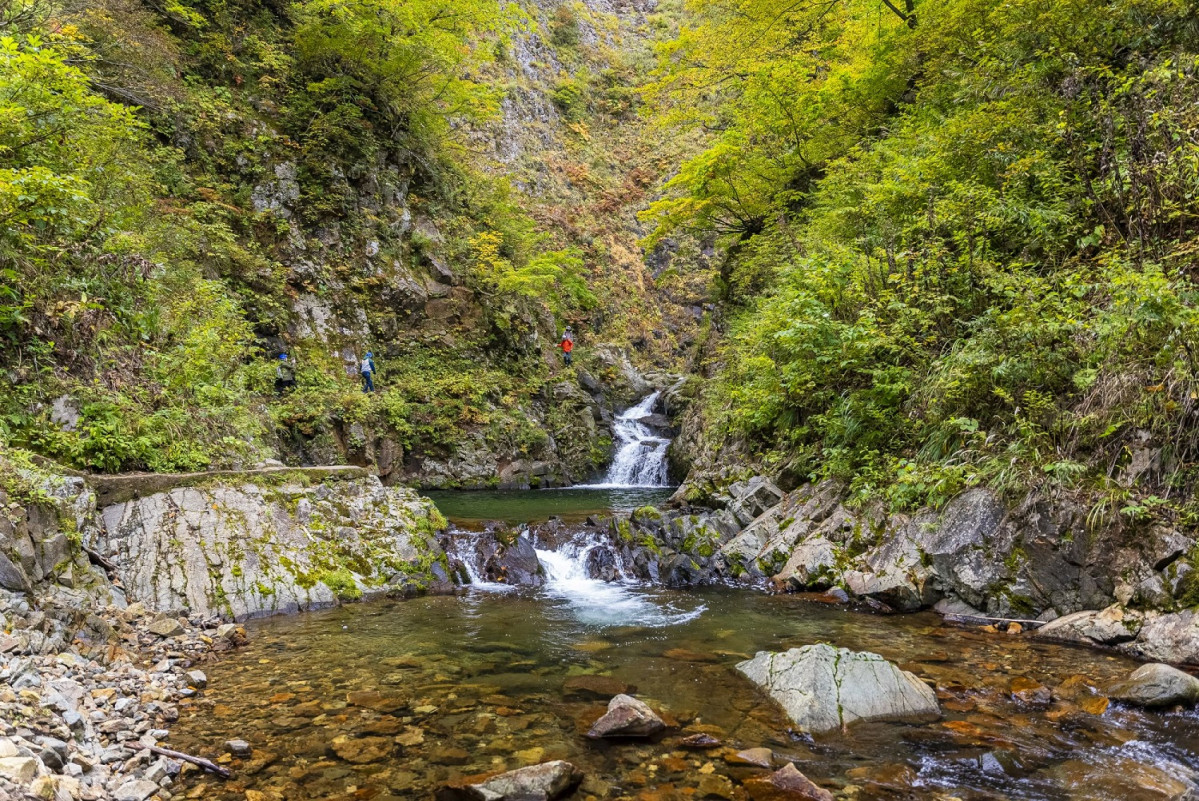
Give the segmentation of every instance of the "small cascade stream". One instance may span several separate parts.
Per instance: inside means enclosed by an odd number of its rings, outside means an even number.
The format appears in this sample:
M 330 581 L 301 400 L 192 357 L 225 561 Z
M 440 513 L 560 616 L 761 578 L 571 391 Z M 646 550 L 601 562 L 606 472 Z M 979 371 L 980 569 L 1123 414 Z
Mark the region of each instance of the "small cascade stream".
M 1093 714 L 1069 702 L 1028 704 L 1012 693 L 1016 679 L 1055 688 L 1081 677 L 1103 688 L 1137 665 L 1126 656 L 947 626 L 934 613 L 888 616 L 858 614 L 801 599 L 713 586 L 677 591 L 635 580 L 638 555 L 618 530 L 585 521 L 599 502 L 610 512 L 664 500 L 667 476 L 664 455 L 669 442 L 640 423 L 658 400 L 655 393 L 620 416 L 615 429 L 621 445 L 604 484 L 574 490 L 481 493 L 465 502 L 442 544 L 463 591 L 456 595 L 352 605 L 313 614 L 253 622 L 250 646 L 209 667 L 208 706 L 185 705 L 171 737 L 184 751 L 202 753 L 230 737 L 249 740 L 263 766 L 225 784 L 194 775 L 188 797 L 242 801 L 253 792 L 267 799 L 431 798 L 460 777 L 522 767 L 554 757 L 569 760 L 589 777 L 597 801 L 624 801 L 652 790 L 655 798 L 747 797 L 741 783 L 765 772 L 678 750 L 678 736 L 702 732 L 721 739 L 731 751 L 765 747 L 820 783 L 858 801 L 921 798 L 969 801 L 1113 801 L 1199 798 L 1199 710 L 1146 711 L 1114 704 Z M 937 686 L 944 718 L 932 724 L 877 721 L 813 738 L 795 736 L 784 714 L 733 668 L 760 650 L 780 651 L 818 641 L 879 653 Z M 594 692 L 623 687 L 677 718 L 682 729 L 655 743 L 597 747 L 580 734 L 599 713 Z
M 671 440 L 656 433 L 641 421 L 650 416 L 661 392 L 657 390 L 617 417 L 614 422 L 614 432 L 617 442 L 617 450 L 604 481 L 598 484 L 579 485 L 584 488 L 668 487 L 668 469 L 666 454 Z
M 682 608 L 676 600 L 666 601 L 662 595 L 633 581 L 618 555 L 613 555 L 614 567 L 620 578 L 614 581 L 605 581 L 593 577 L 589 565 L 589 556 L 606 544 L 594 534 L 578 533 L 571 540 L 554 550 L 537 549 L 536 553 L 546 575 L 545 595 L 562 603 L 573 618 L 584 625 L 597 628 L 632 625 L 655 628 L 678 625 L 698 618 L 707 608 L 702 604 L 692 604 L 690 608 Z

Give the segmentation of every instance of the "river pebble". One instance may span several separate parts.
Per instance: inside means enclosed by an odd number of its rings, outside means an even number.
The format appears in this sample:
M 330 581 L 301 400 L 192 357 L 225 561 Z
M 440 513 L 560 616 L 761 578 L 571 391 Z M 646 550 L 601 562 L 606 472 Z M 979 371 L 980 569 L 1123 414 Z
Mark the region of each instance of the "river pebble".
M 66 801 L 143 801 L 150 798 L 169 799 L 185 764 L 153 753 L 147 747 L 164 746 L 170 726 L 179 716 L 178 704 L 208 685 L 204 673 L 192 666 L 210 662 L 247 640 L 243 626 L 234 625 L 221 632 L 222 620 L 147 614 L 141 604 L 82 613 L 72 605 L 45 598 L 39 611 L 32 611 L 23 597 L 0 591 L 0 615 L 10 628 L 0 645 L 0 798 L 36 797 Z M 79 632 L 69 642 L 66 632 Z

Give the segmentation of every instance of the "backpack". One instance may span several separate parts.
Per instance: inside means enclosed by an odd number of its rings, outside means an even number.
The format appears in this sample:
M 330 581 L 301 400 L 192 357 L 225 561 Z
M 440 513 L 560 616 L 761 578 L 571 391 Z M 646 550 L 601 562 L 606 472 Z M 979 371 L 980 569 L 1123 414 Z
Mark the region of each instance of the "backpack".
M 363 373 L 368 373 L 373 372 L 371 360 L 365 358 L 361 361 L 360 372 Z

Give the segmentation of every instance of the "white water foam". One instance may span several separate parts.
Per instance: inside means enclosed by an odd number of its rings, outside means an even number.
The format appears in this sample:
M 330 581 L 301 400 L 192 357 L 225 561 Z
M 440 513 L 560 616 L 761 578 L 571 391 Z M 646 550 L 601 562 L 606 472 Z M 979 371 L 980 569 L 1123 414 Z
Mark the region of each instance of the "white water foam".
M 613 430 L 619 446 L 604 481 L 596 484 L 576 485 L 579 489 L 607 489 L 641 487 L 669 487 L 666 453 L 671 440 L 657 435 L 639 421 L 650 415 L 661 393 L 656 391 L 617 417 L 614 422 Z
M 469 534 L 464 536 L 460 533 L 452 539 L 446 554 L 461 564 L 467 573 L 471 588 L 487 592 L 506 593 L 516 590 L 518 586 L 488 581 L 482 577 L 475 562 L 477 555 L 474 549 L 473 539 Z
M 592 542 L 577 543 L 572 542 L 555 551 L 537 549 L 537 555 L 545 571 L 547 580 L 544 590 L 547 595 L 564 601 L 566 610 L 577 620 L 585 625 L 594 627 L 639 626 L 654 628 L 675 626 L 698 618 L 707 608 L 702 604 L 693 609 L 679 609 L 656 593 L 636 586 L 629 581 L 606 582 L 588 577 L 586 570 L 587 554 L 599 544 Z

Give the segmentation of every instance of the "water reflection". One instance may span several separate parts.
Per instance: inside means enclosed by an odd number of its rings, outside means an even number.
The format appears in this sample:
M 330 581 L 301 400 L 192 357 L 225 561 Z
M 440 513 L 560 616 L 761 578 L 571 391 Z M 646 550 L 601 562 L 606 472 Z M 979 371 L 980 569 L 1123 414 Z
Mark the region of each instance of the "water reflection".
M 251 789 L 262 799 L 425 798 L 455 776 L 513 768 L 553 758 L 570 759 L 589 775 L 579 798 L 694 798 L 715 790 L 741 799 L 741 781 L 760 770 L 724 760 L 732 752 L 692 753 L 678 749 L 678 735 L 706 731 L 735 749 L 765 746 L 848 798 L 1169 799 L 1190 791 L 1195 780 L 1197 723 L 1194 713 L 1153 714 L 1114 706 L 1094 715 L 1069 700 L 1027 705 L 1012 696 L 1012 680 L 1022 676 L 1055 689 L 1076 673 L 1101 686 L 1136 667 L 1123 657 L 1017 637 L 948 628 L 933 614 L 883 618 L 778 596 L 715 588 L 685 593 L 624 587 L 570 587 L 552 584 L 543 591 L 380 602 L 252 624 L 252 646 L 224 663 L 208 666 L 209 690 L 185 709 L 172 737 L 182 749 L 211 755 L 227 738 L 242 737 L 256 747 L 254 760 L 235 764 L 238 780 L 221 785 L 202 779 L 184 789 L 191 798 L 243 799 Z M 731 668 L 758 650 L 779 650 L 818 641 L 880 653 L 935 684 L 946 715 L 931 725 L 867 724 L 816 738 L 796 736 L 779 712 Z M 637 694 L 679 722 L 680 729 L 655 744 L 595 744 L 580 736 L 604 707 L 602 698 L 571 690 L 568 679 L 597 674 L 638 687 Z
M 576 487 L 529 491 L 511 490 L 447 491 L 433 491 L 425 493 L 449 519 L 457 523 L 467 525 L 496 520 L 514 524 L 525 522 L 542 522 L 555 515 L 569 521 L 579 521 L 590 515 L 633 510 L 641 506 L 661 504 L 673 494 L 673 488 L 617 487 L 598 487 L 580 486 Z

